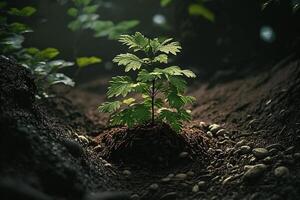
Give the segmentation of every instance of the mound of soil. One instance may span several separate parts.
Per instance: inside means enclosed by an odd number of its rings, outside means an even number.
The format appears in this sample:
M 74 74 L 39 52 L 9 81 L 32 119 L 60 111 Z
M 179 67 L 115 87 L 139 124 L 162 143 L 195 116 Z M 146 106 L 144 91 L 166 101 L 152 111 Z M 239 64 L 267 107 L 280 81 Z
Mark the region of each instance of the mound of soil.
M 124 127 L 122 128 L 114 128 L 105 132 L 98 137 L 99 144 L 103 147 L 100 153 L 103 157 L 114 162 L 130 164 L 135 164 L 149 167 L 156 166 L 167 166 L 186 163 L 184 162 L 190 161 L 197 157 L 205 160 L 207 150 L 209 145 L 208 144 L 206 138 L 200 134 L 204 133 L 200 131 L 196 133 L 188 132 L 184 132 L 180 134 L 177 133 L 172 130 L 168 124 L 157 124 L 155 125 L 149 125 L 139 126 L 129 129 Z

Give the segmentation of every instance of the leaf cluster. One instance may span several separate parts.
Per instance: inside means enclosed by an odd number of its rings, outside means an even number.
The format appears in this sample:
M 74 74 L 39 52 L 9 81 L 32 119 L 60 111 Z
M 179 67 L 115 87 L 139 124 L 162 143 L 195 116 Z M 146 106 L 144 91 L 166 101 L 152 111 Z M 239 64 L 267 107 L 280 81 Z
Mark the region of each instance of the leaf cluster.
M 74 63 L 65 61 L 60 59 L 54 59 L 59 55 L 59 51 L 54 48 L 46 48 L 42 50 L 32 47 L 26 49 L 23 45 L 24 40 L 27 33 L 34 32 L 29 26 L 24 23 L 20 22 L 25 18 L 27 18 L 35 14 L 37 11 L 34 7 L 28 6 L 23 7 L 25 8 L 11 8 L 6 5 L 6 2 L 1 1 L 0 4 L 0 8 L 4 14 L 3 16 L 0 16 L 0 25 L 1 29 L 0 34 L 0 54 L 7 56 L 12 57 L 19 61 L 23 66 L 29 69 L 34 76 L 40 95 L 44 94 L 48 90 L 50 86 L 57 84 L 64 84 L 70 86 L 74 86 L 72 79 L 62 73 L 59 73 L 59 70 L 66 67 L 72 66 Z M 19 19 L 19 21 L 13 21 L 11 22 L 10 18 Z
M 187 88 L 187 83 L 184 78 L 194 78 L 197 76 L 190 70 L 182 69 L 178 66 L 168 66 L 169 56 L 176 55 L 180 52 L 181 48 L 179 43 L 170 38 L 162 41 L 157 38 L 150 39 L 138 32 L 133 35 L 121 35 L 119 41 L 133 52 L 118 55 L 112 60 L 119 66 L 124 67 L 124 72 L 136 71 L 136 78 L 134 79 L 128 76 L 119 76 L 113 77 L 109 84 L 107 93 L 107 97 L 114 100 L 104 103 L 98 108 L 102 112 L 111 113 L 110 123 L 113 125 L 127 125 L 129 128 L 135 125 L 147 123 L 151 121 L 162 122 L 168 123 L 177 133 L 181 130 L 183 122 L 191 119 L 190 111 L 185 109 L 185 105 L 195 102 L 195 98 L 191 96 L 185 96 L 184 93 Z

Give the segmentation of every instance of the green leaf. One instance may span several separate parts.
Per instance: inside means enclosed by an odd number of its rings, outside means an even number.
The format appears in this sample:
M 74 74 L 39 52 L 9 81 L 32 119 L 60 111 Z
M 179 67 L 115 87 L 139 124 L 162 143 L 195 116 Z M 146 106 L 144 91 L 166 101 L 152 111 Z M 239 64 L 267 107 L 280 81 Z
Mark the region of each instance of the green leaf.
M 78 20 L 74 20 L 72 21 L 68 24 L 68 28 L 73 31 L 77 31 L 78 30 L 82 27 L 82 23 Z
M 170 124 L 171 128 L 177 132 L 178 134 L 181 131 L 182 127 L 182 123 L 180 119 L 180 114 L 179 114 L 168 109 L 164 108 L 165 109 L 160 109 L 160 113 L 159 118 L 163 121 L 168 122 L 166 123 Z
M 49 60 L 55 58 L 59 53 L 59 51 L 57 49 L 53 48 L 47 48 L 43 50 L 36 53 L 35 57 L 39 60 Z
M 166 7 L 168 5 L 173 1 L 171 0 L 160 0 L 160 4 L 162 7 Z
M 112 102 L 106 102 L 104 103 L 100 106 L 98 108 L 100 112 L 108 113 L 112 113 L 116 111 L 120 108 L 121 104 L 121 102 L 119 101 L 114 101 Z
M 182 70 L 181 73 L 187 77 L 190 78 L 194 78 L 197 76 L 190 70 Z
M 141 59 L 134 55 L 129 53 L 125 53 L 127 54 L 121 54 L 117 56 L 113 59 L 113 62 L 117 63 L 120 66 L 125 66 L 125 72 L 127 72 L 131 70 L 136 70 L 140 69 L 143 63 L 143 61 Z
M 54 74 L 49 74 L 47 77 L 48 82 L 50 85 L 61 84 L 62 84 L 73 87 L 75 84 L 73 80 L 65 75 L 61 73 L 52 73 Z
M 21 9 L 15 8 L 11 8 L 8 13 L 12 15 L 26 17 L 33 15 L 37 10 L 33 7 L 29 6 L 27 6 Z
M 76 17 L 78 14 L 78 9 L 76 8 L 69 8 L 67 11 L 67 13 L 69 16 Z
M 129 98 L 124 100 L 123 99 L 123 103 L 127 105 L 130 105 L 136 101 L 134 98 Z
M 40 50 L 34 47 L 29 47 L 31 48 L 26 48 L 25 50 L 28 54 L 32 55 L 36 55 L 39 51 Z
M 201 16 L 212 22 L 214 22 L 215 18 L 214 13 L 202 5 L 198 4 L 190 4 L 188 10 L 190 15 Z
M 13 32 L 14 33 L 21 34 L 29 32 L 33 32 L 32 31 L 26 24 L 23 24 L 21 23 L 16 22 L 9 25 L 9 30 Z
M 181 95 L 179 95 L 178 96 L 177 91 L 172 91 L 168 93 L 167 98 L 168 102 L 170 107 L 178 109 L 182 108 L 185 104 L 185 102 Z
M 137 85 L 133 83 L 130 77 L 128 76 L 116 76 L 115 78 L 114 76 L 110 82 L 110 86 L 108 88 L 108 93 L 107 91 L 108 98 L 115 97 L 113 96 L 117 97 L 121 95 L 124 97 L 128 95 L 127 94 L 134 90 Z
M 167 54 L 171 53 L 171 54 L 175 55 L 182 49 L 179 43 L 177 42 L 169 42 L 173 39 L 168 39 L 164 41 L 161 45 L 158 50 Z
M 24 41 L 24 36 L 20 35 L 16 35 L 15 33 L 15 35 L 5 38 L 2 40 L 1 40 L 0 44 L 2 44 L 6 46 L 10 49 L 18 49 L 22 48 L 22 44 Z
M 135 50 L 133 51 L 138 51 L 140 50 L 145 51 L 149 41 L 149 39 L 147 38 L 139 32 L 136 32 L 135 35 L 132 36 L 128 35 L 121 35 L 119 41 L 125 45 L 127 45 L 129 48 Z
M 177 87 L 177 91 L 180 93 L 183 93 L 187 87 L 187 84 L 185 80 L 180 77 L 176 76 L 173 76 L 169 77 L 170 84 L 174 86 L 176 89 Z
M 99 5 L 90 5 L 92 6 L 87 6 L 83 8 L 83 12 L 87 14 L 92 14 L 96 12 L 99 7 Z
M 139 24 L 139 21 L 137 20 L 126 20 L 128 21 L 123 21 L 118 23 L 113 26 L 108 35 L 109 37 L 109 39 L 119 39 L 121 35 L 127 32 L 131 29 L 135 27 Z
M 91 57 L 80 57 L 76 59 L 76 62 L 79 68 L 83 68 L 90 65 L 94 64 L 99 63 L 102 61 L 101 58 L 93 56 Z
M 159 55 L 154 58 L 154 62 L 164 63 L 167 64 L 168 62 L 168 56 L 165 54 L 161 54 Z
M 182 70 L 180 67 L 176 66 L 171 66 L 163 69 L 157 68 L 153 71 L 156 72 L 158 72 L 164 74 L 168 79 L 169 77 L 170 76 L 181 76 L 183 75 L 187 77 L 192 78 L 196 77 L 196 75 L 190 70 Z
M 191 96 L 181 96 L 181 98 L 185 104 L 190 104 L 195 102 L 196 101 L 195 97 Z

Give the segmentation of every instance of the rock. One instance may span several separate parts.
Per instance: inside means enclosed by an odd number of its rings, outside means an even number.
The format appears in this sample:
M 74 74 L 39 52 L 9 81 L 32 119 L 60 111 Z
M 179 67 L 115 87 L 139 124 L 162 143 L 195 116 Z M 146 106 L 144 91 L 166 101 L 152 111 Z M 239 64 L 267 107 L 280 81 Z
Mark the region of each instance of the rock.
M 253 164 L 258 160 L 254 157 L 253 157 L 249 160 L 250 164 Z
M 203 188 L 206 184 L 206 182 L 204 181 L 200 181 L 197 183 L 200 188 Z
M 163 178 L 162 177 L 161 182 L 162 182 L 166 183 L 171 181 L 171 178 L 167 177 Z
M 132 200 L 136 200 L 140 199 L 140 196 L 138 194 L 135 194 L 131 195 L 130 199 Z
M 284 152 L 286 154 L 290 154 L 294 152 L 295 148 L 295 146 L 291 146 L 287 148 Z
M 213 124 L 209 126 L 209 128 L 212 133 L 216 133 L 217 131 L 221 129 L 221 126 L 217 124 Z
M 243 155 L 243 154 L 247 154 L 251 152 L 251 147 L 249 146 L 244 145 L 246 146 L 241 146 L 238 151 L 239 153 Z
M 194 185 L 192 189 L 192 192 L 196 193 L 199 192 L 199 186 L 198 185 Z
M 194 176 L 196 174 L 192 171 L 188 171 L 187 174 L 189 176 Z
M 154 190 L 152 191 L 158 190 L 159 186 L 158 184 L 154 183 L 150 185 L 149 188 L 150 190 Z
M 160 200 L 176 200 L 177 198 L 177 193 L 175 192 L 171 192 L 167 193 L 161 196 Z
M 243 139 L 244 140 L 241 140 L 235 144 L 235 147 L 240 147 L 244 145 L 246 145 L 247 141 Z
M 276 168 L 275 167 L 274 174 L 277 178 L 278 177 L 283 178 L 288 176 L 289 174 L 289 169 L 287 167 L 283 166 L 280 166 Z
M 222 181 L 222 185 L 225 185 L 231 181 L 234 177 L 232 176 L 230 176 L 228 177 Z
M 85 136 L 81 135 L 76 136 L 78 137 L 79 141 L 85 144 L 89 144 L 89 141 Z
M 124 170 L 123 173 L 124 175 L 129 176 L 131 175 L 131 172 L 128 170 Z
M 263 175 L 267 168 L 268 167 L 264 164 L 258 164 L 251 167 L 251 168 L 247 170 L 245 174 L 243 175 L 243 179 L 246 181 L 251 181 L 256 179 Z
M 296 160 L 300 160 L 300 153 L 296 153 L 293 155 Z
M 252 151 L 253 155 L 257 158 L 260 159 L 262 159 L 268 156 L 269 155 L 269 151 L 267 149 L 263 148 L 254 148 Z
M 277 154 L 279 150 L 275 148 L 273 148 L 269 150 L 269 155 L 272 155 L 273 156 Z
M 77 142 L 70 139 L 63 139 L 62 142 L 63 145 L 65 146 L 72 156 L 77 157 L 82 157 L 84 153 L 84 151 L 81 145 Z
M 0 184 L 0 189 L 1 199 L 14 200 L 49 200 L 53 199 L 53 198 L 34 188 L 28 184 L 22 181 L 16 180 L 11 178 L 7 178 L 1 177 Z
M 179 155 L 180 158 L 187 158 L 189 155 L 189 153 L 187 152 L 181 152 Z
M 266 147 L 267 150 L 275 149 L 279 150 L 283 150 L 284 148 L 281 144 L 277 143 L 273 144 L 272 144 Z
M 210 131 L 208 131 L 207 134 L 211 139 L 213 136 L 212 132 Z
M 261 161 L 266 164 L 271 164 L 273 161 L 273 159 L 269 156 L 268 156 Z
M 218 136 L 222 136 L 226 134 L 228 132 L 224 129 L 221 129 L 217 131 L 216 134 Z
M 85 196 L 84 200 L 129 200 L 131 199 L 129 195 L 129 194 L 122 192 L 98 192 L 96 193 L 92 193 Z
M 202 129 L 206 129 L 208 126 L 205 122 L 201 121 L 199 124 L 199 125 Z
M 178 180 L 185 180 L 187 178 L 187 174 L 181 173 L 177 174 L 176 174 L 175 178 Z
M 105 163 L 104 166 L 107 167 L 111 167 L 113 166 L 109 163 Z

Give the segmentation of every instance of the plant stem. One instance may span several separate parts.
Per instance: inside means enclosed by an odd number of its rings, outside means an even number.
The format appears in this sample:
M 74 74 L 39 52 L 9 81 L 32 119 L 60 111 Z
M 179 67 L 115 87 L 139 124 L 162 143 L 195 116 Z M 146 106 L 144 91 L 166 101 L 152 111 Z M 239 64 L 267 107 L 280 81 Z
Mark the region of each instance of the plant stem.
M 154 116 L 155 112 L 154 110 L 155 96 L 155 79 L 153 79 L 152 82 L 152 87 L 151 96 L 152 110 L 152 125 L 154 125 L 155 119 L 155 114 Z

